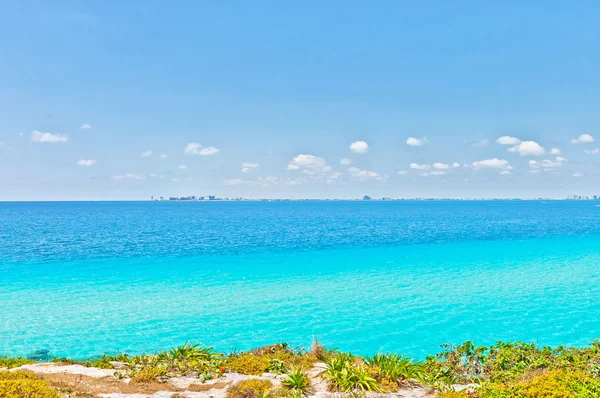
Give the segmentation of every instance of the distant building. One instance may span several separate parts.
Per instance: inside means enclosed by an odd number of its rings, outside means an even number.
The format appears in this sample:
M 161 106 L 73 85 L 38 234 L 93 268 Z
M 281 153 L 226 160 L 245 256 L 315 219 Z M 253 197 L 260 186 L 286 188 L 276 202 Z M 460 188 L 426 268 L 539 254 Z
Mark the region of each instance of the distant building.
M 213 195 L 208 195 L 208 199 L 209 201 L 213 201 L 217 198 Z
M 371 200 L 372 198 L 370 196 L 366 195 L 363 197 L 363 200 Z

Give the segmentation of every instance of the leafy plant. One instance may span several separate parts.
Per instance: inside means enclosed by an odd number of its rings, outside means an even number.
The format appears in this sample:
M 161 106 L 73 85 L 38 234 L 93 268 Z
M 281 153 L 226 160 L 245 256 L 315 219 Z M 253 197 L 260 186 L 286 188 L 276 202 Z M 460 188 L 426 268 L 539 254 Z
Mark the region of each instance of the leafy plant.
M 286 377 L 281 383 L 283 386 L 289 389 L 304 393 L 308 389 L 310 385 L 310 381 L 307 375 L 303 371 L 302 369 L 292 369 Z
M 372 357 L 365 358 L 365 363 L 369 366 L 378 382 L 386 384 L 391 387 L 397 387 L 404 382 L 408 382 L 419 377 L 419 368 L 412 360 L 397 354 L 377 354 Z
M 275 374 L 282 374 L 286 372 L 287 372 L 288 368 L 285 363 L 281 360 L 276 358 L 270 358 L 269 361 L 268 365 L 267 372 Z
M 375 379 L 369 375 L 368 371 L 364 366 L 356 365 L 351 362 L 354 358 L 352 355 L 339 355 L 332 358 L 326 362 L 327 368 L 323 374 L 325 379 L 329 380 L 330 387 L 333 391 L 352 392 L 362 392 L 369 391 L 382 392 Z

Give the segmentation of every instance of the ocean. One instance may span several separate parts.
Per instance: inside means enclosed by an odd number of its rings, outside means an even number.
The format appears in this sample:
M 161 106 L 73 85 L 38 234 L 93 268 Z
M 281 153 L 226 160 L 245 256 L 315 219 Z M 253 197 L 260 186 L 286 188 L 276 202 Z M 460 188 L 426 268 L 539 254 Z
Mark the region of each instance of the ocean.
M 46 348 L 54 355 L 82 359 L 106 353 L 154 351 L 180 345 L 187 341 L 208 345 L 224 351 L 241 350 L 284 341 L 296 347 L 308 347 L 315 336 L 324 345 L 359 354 L 396 351 L 421 359 L 440 350 L 440 344 L 456 344 L 468 339 L 484 345 L 500 340 L 517 340 L 549 345 L 583 346 L 600 336 L 600 208 L 591 201 L 365 201 L 294 201 L 284 202 L 92 202 L 0 203 L 0 355 L 24 355 Z

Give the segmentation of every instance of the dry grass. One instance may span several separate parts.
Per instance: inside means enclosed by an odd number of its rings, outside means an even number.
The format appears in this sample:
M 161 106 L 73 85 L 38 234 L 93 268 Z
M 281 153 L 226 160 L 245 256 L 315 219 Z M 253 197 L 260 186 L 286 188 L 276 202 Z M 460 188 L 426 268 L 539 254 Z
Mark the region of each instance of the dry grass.
M 217 383 L 207 384 L 192 384 L 188 387 L 186 391 L 197 392 L 203 392 L 208 391 L 212 389 L 225 389 L 229 387 L 232 383 L 230 382 L 215 382 Z
M 136 393 L 151 394 L 161 391 L 184 391 L 169 384 L 154 381 L 145 383 L 132 383 L 128 384 L 124 382 L 111 377 L 97 378 L 81 375 L 75 375 L 67 373 L 61 373 L 59 374 L 38 374 L 38 377 L 47 381 L 55 388 L 63 392 L 70 392 L 78 394 L 83 397 L 87 396 L 94 397 L 101 393 L 115 393 L 132 394 Z
M 97 378 L 81 375 L 75 375 L 67 373 L 61 373 L 59 374 L 37 374 L 38 377 L 45 380 L 53 387 L 64 393 L 71 393 L 78 397 L 95 397 L 99 394 L 103 393 L 142 394 L 153 394 L 160 391 L 181 392 L 187 391 L 194 392 L 201 392 L 208 391 L 212 389 L 227 389 L 231 384 L 231 382 L 217 382 L 210 384 L 192 384 L 187 388 L 178 388 L 170 383 L 160 383 L 156 381 L 152 381 L 141 383 L 126 383 L 111 377 Z

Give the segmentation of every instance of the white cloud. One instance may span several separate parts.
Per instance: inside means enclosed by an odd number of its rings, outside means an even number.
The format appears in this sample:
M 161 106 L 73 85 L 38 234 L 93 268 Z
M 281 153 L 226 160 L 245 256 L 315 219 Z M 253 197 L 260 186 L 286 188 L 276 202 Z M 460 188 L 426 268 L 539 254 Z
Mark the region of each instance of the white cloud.
M 425 144 L 429 140 L 425 137 L 424 137 L 420 139 L 412 137 L 410 137 L 406 140 L 406 144 L 410 146 L 421 146 Z
M 142 152 L 141 156 L 143 157 L 147 157 L 152 156 L 153 152 L 152 150 L 147 150 L 143 152 Z
M 430 174 L 433 175 L 445 175 L 446 173 L 445 171 L 437 170 L 433 171 L 431 171 Z
M 242 162 L 242 167 L 241 171 L 244 173 L 248 173 L 249 172 L 253 169 L 258 167 L 260 163 L 256 162 L 244 162 L 243 164 Z
M 451 164 L 446 164 L 437 162 L 433 164 L 433 168 L 440 170 L 444 170 L 452 168 L 456 168 L 460 167 L 460 164 L 456 162 L 454 162 Z
M 351 174 L 352 177 L 354 177 L 358 178 L 362 180 L 366 180 L 371 178 L 380 180 L 384 178 L 382 176 L 376 172 L 367 170 L 362 170 L 356 167 L 350 167 L 350 168 L 346 170 Z
M 532 169 L 534 170 L 529 170 L 529 173 L 534 174 L 540 173 L 540 170 L 536 169 Z
M 553 155 L 557 155 L 561 154 L 561 152 L 559 148 L 552 148 L 550 153 Z
M 344 158 L 340 160 L 340 163 L 343 165 L 348 165 L 352 164 L 352 160 L 348 158 Z
M 399 175 L 406 175 L 407 173 L 407 171 L 405 170 L 401 170 L 396 173 Z
M 595 148 L 597 149 L 589 150 L 588 150 L 583 151 L 587 154 L 599 154 L 600 152 L 600 148 Z
M 505 171 L 501 171 L 500 174 L 501 175 L 512 175 L 512 172 L 507 170 L 503 170 Z
M 476 161 L 471 164 L 472 167 L 477 169 L 482 168 L 487 168 L 504 169 L 508 170 L 512 169 L 508 161 L 503 159 L 493 158 L 479 161 Z
M 183 170 L 187 169 L 187 166 L 182 164 L 177 167 L 181 170 Z
M 426 164 L 423 164 L 411 163 L 409 167 L 412 169 L 421 170 L 426 170 L 431 168 L 431 166 Z
M 108 177 L 113 180 L 127 180 L 125 179 L 132 180 L 140 180 L 144 178 L 143 175 L 139 174 L 129 173 L 125 173 L 127 174 L 115 175 Z
M 502 136 L 496 140 L 497 143 L 503 145 L 516 145 L 522 142 L 521 141 L 519 138 L 518 138 L 510 136 Z
M 539 161 L 531 160 L 529 162 L 529 166 L 532 168 L 539 168 L 548 169 L 562 167 L 563 165 L 562 161 L 566 161 L 566 159 L 557 156 L 556 161 L 549 160 L 547 159 L 537 162 Z
M 199 155 L 206 156 L 213 155 L 220 152 L 219 149 L 211 146 L 203 148 L 202 145 L 196 142 L 192 142 L 187 144 L 184 151 L 186 155 Z
M 569 142 L 576 144 L 586 143 L 590 143 L 595 141 L 594 137 L 588 134 L 583 134 L 578 137 L 574 139 L 573 139 Z
M 368 144 L 364 141 L 356 141 L 350 144 L 350 150 L 355 153 L 366 153 L 368 150 Z
M 98 163 L 97 162 L 96 160 L 86 160 L 82 159 L 77 162 L 77 164 L 80 166 L 84 166 L 89 167 L 94 165 Z
M 60 143 L 68 141 L 68 136 L 59 134 L 48 133 L 44 133 L 36 130 L 31 133 L 31 139 L 33 142 L 48 143 Z
M 82 125 L 81 125 L 80 129 L 85 130 L 91 129 L 93 127 L 89 124 L 85 123 Z
M 573 172 L 572 177 L 577 177 L 575 178 L 579 177 L 581 177 L 584 175 L 581 173 L 574 173 Z
M 210 146 L 210 147 L 203 148 L 199 151 L 199 155 L 208 156 L 213 155 L 220 152 L 220 151 L 218 148 Z
M 327 166 L 326 162 L 323 158 L 308 154 L 299 154 L 290 161 L 287 168 L 289 170 L 298 170 L 303 169 L 308 170 L 312 172 L 330 172 L 331 168 Z
M 475 142 L 470 146 L 475 147 L 484 147 L 488 146 L 489 142 L 487 139 L 486 139 Z
M 545 153 L 545 149 L 537 143 L 533 141 L 522 141 L 522 142 L 508 149 L 509 152 L 519 153 L 522 156 L 540 156 Z
M 168 155 L 163 153 L 163 154 L 160 155 L 160 158 L 163 159 L 167 159 L 168 157 Z

